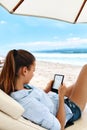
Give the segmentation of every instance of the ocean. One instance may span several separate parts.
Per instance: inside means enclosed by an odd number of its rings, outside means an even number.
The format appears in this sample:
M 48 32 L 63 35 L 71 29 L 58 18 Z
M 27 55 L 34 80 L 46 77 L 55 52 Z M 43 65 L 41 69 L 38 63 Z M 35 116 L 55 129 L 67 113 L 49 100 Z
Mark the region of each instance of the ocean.
M 35 56 L 37 60 L 43 61 L 47 61 L 57 63 L 69 64 L 74 65 L 78 65 L 83 66 L 81 65 L 87 64 L 87 50 L 85 49 L 79 49 L 81 50 L 77 49 L 78 50 L 74 49 L 69 49 L 71 50 L 67 49 L 69 50 L 63 49 L 62 50 L 58 50 L 54 51 L 56 50 L 46 51 L 40 51 L 32 53 L 35 55 Z
M 74 48 L 72 49 L 61 49 L 57 50 L 59 49 L 51 50 L 44 50 L 40 51 L 42 50 L 36 51 L 31 51 L 34 55 L 36 58 L 36 60 L 43 61 L 47 61 L 57 63 L 67 64 L 76 65 L 83 66 L 81 65 L 87 64 L 87 48 L 77 48 L 79 49 Z M 3 62 L 4 61 L 4 57 L 0 56 L 0 62 Z

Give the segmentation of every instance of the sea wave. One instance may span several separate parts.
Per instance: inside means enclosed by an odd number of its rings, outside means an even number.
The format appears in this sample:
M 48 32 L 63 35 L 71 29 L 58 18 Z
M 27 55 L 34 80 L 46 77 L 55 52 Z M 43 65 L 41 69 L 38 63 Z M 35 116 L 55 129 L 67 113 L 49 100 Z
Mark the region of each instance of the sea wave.
M 67 53 L 44 53 L 40 52 L 42 53 L 34 53 L 34 54 L 38 61 L 39 60 L 46 61 L 55 62 L 62 63 L 71 64 L 78 65 L 82 65 L 87 63 L 87 53 L 72 53 L 74 54 L 70 53 L 65 54 Z

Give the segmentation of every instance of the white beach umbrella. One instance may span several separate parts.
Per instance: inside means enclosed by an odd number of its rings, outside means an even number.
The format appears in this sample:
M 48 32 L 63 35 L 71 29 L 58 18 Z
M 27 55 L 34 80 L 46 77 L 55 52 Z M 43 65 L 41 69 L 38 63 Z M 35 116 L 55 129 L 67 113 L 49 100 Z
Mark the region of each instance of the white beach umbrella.
M 85 22 L 83 23 L 87 22 L 87 0 L 0 0 L 0 5 L 2 6 L 10 12 L 10 13 L 15 14 L 24 15 L 40 17 L 55 19 L 64 21 L 72 23 L 80 23 Z

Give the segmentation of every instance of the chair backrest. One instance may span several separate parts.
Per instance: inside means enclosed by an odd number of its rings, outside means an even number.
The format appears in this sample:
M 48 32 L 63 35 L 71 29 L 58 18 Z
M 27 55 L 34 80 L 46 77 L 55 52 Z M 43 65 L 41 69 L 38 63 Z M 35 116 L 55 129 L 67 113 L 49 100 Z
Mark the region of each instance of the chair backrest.
M 5 113 L 15 119 L 17 119 L 23 114 L 24 110 L 24 108 L 16 101 L 4 92 L 0 89 L 0 111 L 1 111 Z

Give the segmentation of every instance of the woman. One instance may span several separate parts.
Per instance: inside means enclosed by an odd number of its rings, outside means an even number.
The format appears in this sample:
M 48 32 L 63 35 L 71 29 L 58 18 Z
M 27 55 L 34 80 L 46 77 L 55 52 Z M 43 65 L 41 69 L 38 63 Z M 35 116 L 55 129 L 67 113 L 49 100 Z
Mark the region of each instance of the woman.
M 58 94 L 51 92 L 52 85 L 53 81 L 50 81 L 45 89 L 46 90 L 42 90 L 29 85 L 28 84 L 32 78 L 35 70 L 35 57 L 30 53 L 25 50 L 12 50 L 8 52 L 5 62 L 0 75 L 0 89 L 1 89 L 6 93 L 11 96 L 17 101 L 24 107 L 25 111 L 23 114 L 23 117 L 32 121 L 38 124 L 47 129 L 52 130 L 63 130 L 65 127 L 67 123 L 71 123 L 81 117 L 81 114 L 85 107 L 87 100 L 87 65 L 83 66 L 83 67 L 79 75 L 77 80 L 74 85 L 69 86 L 71 87 L 66 87 L 65 85 L 61 85 L 58 91 Z

